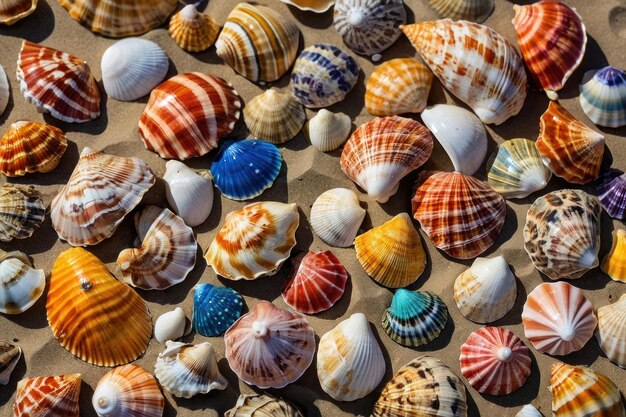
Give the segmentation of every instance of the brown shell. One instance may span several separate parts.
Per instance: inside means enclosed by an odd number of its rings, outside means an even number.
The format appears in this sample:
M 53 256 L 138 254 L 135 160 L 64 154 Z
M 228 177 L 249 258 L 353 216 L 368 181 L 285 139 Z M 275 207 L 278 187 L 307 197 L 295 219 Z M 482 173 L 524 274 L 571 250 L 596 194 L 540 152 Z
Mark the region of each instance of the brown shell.
M 219 33 L 220 27 L 218 23 L 210 16 L 206 14 L 198 12 L 194 4 L 189 4 L 171 18 L 169 26 L 169 33 L 176 43 L 183 49 L 192 52 L 197 52 L 206 50 L 214 43 Z

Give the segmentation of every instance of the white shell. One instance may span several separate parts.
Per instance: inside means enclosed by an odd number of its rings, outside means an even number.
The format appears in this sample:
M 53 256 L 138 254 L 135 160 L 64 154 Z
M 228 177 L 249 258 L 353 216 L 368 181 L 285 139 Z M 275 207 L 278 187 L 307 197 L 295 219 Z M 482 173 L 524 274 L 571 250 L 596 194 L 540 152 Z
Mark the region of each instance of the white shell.
M 346 188 L 335 188 L 322 193 L 316 200 L 311 209 L 311 226 L 314 231 L 323 241 L 332 246 L 343 247 L 348 247 L 352 245 L 366 214 L 366 210 L 361 207 L 356 193 Z
M 171 160 L 166 163 L 166 171 L 163 177 L 165 183 L 166 195 L 167 200 L 173 211 L 181 217 L 189 227 L 193 227 L 202 224 L 209 216 L 212 210 L 214 194 L 212 180 L 199 174 L 181 162 L 175 160 Z
M 517 413 L 515 417 L 543 417 L 541 413 L 533 406 L 531 404 L 527 404 Z
M 0 66 L 0 117 L 4 113 L 9 101 L 10 93 L 8 81 L 6 73 L 1 64 Z
M 0 313 L 9 314 L 18 314 L 23 312 L 30 308 L 39 298 L 43 293 L 46 285 L 45 274 L 43 270 L 32 268 L 28 258 L 23 254 L 19 252 L 13 252 L 7 253 L 0 250 Z
M 120 101 L 133 101 L 149 94 L 165 77 L 168 71 L 169 65 L 168 57 L 164 50 L 156 43 L 142 38 L 128 38 L 116 42 L 104 52 L 101 62 L 102 80 L 105 91 L 111 97 Z
M 351 129 L 351 120 L 349 116 L 343 113 L 333 113 L 325 109 L 321 109 L 305 126 L 305 133 L 314 147 L 323 152 L 330 152 L 340 147 L 347 139 Z
M 608 358 L 622 368 L 626 368 L 626 294 L 623 294 L 617 302 L 606 306 L 601 307 L 597 310 L 598 322 L 598 329 L 596 333 L 596 337 L 601 348 Z
M 163 343 L 169 340 L 177 340 L 189 332 L 186 331 L 191 329 L 187 325 L 187 320 L 183 310 L 179 306 L 177 308 L 161 315 L 156 321 L 154 327 L 154 334 L 155 338 L 159 343 Z
M 466 175 L 472 175 L 478 171 L 486 157 L 488 140 L 484 125 L 475 114 L 463 108 L 454 105 L 440 104 L 423 110 L 421 116 L 424 123 L 437 139 L 452 161 L 455 170 Z

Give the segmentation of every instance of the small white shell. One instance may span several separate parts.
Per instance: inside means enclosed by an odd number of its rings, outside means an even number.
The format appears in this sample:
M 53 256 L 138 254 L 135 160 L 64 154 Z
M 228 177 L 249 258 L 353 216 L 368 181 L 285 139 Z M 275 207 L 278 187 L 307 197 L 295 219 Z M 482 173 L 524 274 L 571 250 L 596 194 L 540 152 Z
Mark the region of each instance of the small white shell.
M 0 64 L 0 116 L 3 114 L 8 104 L 10 95 L 10 91 L 7 77 L 4 68 Z
M 515 417 L 543 417 L 541 413 L 533 406 L 531 404 L 527 404 L 517 413 Z
M 316 200 L 311 209 L 311 226 L 316 234 L 325 242 L 331 246 L 344 247 L 348 247 L 352 245 L 366 214 L 366 210 L 361 207 L 357 195 L 352 191 L 345 188 L 335 188 L 322 193 Z
M 321 109 L 306 125 L 304 131 L 313 146 L 323 152 L 329 152 L 338 148 L 346 141 L 351 129 L 351 120 L 349 116 L 343 113 L 333 113 L 325 109 Z
M 171 160 L 166 163 L 166 171 L 163 177 L 165 184 L 167 201 L 172 208 L 185 222 L 188 226 L 193 227 L 202 224 L 209 216 L 212 210 L 214 194 L 213 193 L 213 185 L 210 179 L 199 174 L 181 162 L 175 160 Z
M 45 274 L 43 270 L 32 268 L 27 256 L 20 252 L 13 252 L 7 253 L 0 250 L 0 313 L 7 314 L 19 314 L 29 309 L 40 297 L 43 293 L 46 285 Z
M 169 340 L 177 340 L 186 334 L 191 329 L 187 325 L 187 320 L 183 310 L 179 307 L 177 307 L 173 310 L 162 314 L 156 321 L 154 327 L 154 334 L 155 338 L 159 343 L 163 343 Z

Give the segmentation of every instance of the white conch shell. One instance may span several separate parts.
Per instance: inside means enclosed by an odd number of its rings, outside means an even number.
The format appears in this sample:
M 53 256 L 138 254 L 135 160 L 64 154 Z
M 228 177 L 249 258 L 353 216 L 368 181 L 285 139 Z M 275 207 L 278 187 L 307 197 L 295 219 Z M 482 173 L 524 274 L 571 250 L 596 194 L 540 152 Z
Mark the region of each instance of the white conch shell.
M 351 129 L 351 120 L 349 116 L 343 113 L 334 113 L 322 108 L 305 126 L 304 131 L 313 146 L 323 152 L 329 152 L 338 148 L 346 141 Z
M 311 209 L 311 226 L 315 233 L 325 242 L 332 246 L 343 247 L 348 247 L 352 245 L 366 214 L 366 210 L 361 207 L 357 195 L 351 190 L 344 188 L 335 188 L 322 193 L 316 200 Z
M 10 95 L 10 91 L 7 77 L 4 68 L 0 64 L 0 116 L 3 114 L 8 104 Z
M 171 160 L 166 163 L 166 171 L 163 177 L 165 184 L 167 201 L 175 212 L 182 218 L 188 226 L 193 227 L 202 224 L 209 216 L 212 209 L 214 196 L 213 189 L 213 183 L 210 179 L 199 174 L 181 162 L 175 160 Z
M 533 406 L 531 404 L 527 404 L 517 413 L 515 417 L 543 417 L 541 413 Z
M 626 368 L 626 294 L 623 294 L 617 302 L 606 306 L 601 307 L 597 310 L 598 320 L 598 329 L 596 333 L 596 337 L 601 348 L 608 358 L 622 368 Z
M 14 252 L 6 253 L 0 249 L 0 313 L 9 314 L 18 314 L 23 312 L 30 308 L 40 297 L 43 293 L 46 285 L 45 274 L 43 270 L 32 268 L 31 264 L 26 255 L 20 252 Z
M 163 343 L 169 340 L 177 340 L 186 334 L 191 330 L 183 310 L 179 307 L 177 307 L 173 310 L 165 313 L 158 317 L 154 326 L 154 334 L 155 338 L 159 343 Z

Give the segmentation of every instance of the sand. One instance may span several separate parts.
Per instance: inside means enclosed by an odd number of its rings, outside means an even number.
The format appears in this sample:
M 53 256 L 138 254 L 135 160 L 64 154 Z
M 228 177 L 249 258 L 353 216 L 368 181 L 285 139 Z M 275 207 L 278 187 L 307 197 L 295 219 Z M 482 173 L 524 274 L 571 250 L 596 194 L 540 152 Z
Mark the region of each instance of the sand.
M 143 147 L 136 126 L 148 98 L 127 104 L 103 96 L 101 117 L 85 124 L 66 124 L 38 112 L 22 98 L 14 75 L 19 48 L 23 38 L 72 53 L 89 62 L 96 78 L 100 80 L 100 56 L 115 41 L 95 35 L 70 18 L 55 0 L 41 0 L 36 13 L 11 27 L 0 27 L 0 61 L 10 78 L 12 97 L 8 109 L 0 119 L 0 132 L 4 133 L 11 123 L 20 120 L 46 121 L 65 130 L 71 145 L 55 171 L 9 180 L 13 183 L 35 185 L 42 193 L 47 206 L 70 176 L 81 149 L 88 146 L 116 155 L 137 156 L 145 160 L 160 178 L 164 173 L 166 162 Z M 306 416 L 329 416 L 369 415 L 380 390 L 399 368 L 423 353 L 438 357 L 459 375 L 459 347 L 471 332 L 480 326 L 465 319 L 455 306 L 452 291 L 454 279 L 472 263 L 444 257 L 420 230 L 429 257 L 426 271 L 411 288 L 437 292 L 448 305 L 451 317 L 440 338 L 419 349 L 404 348 L 388 338 L 379 321 L 393 294 L 370 279 L 356 260 L 354 248 L 332 249 L 349 271 L 350 280 L 343 298 L 331 310 L 308 318 L 319 337 L 356 311 L 366 313 L 383 348 L 387 371 L 379 388 L 362 400 L 337 403 L 321 390 L 313 364 L 299 380 L 281 390 L 270 390 L 271 394 L 283 396 L 303 408 Z M 10 415 L 17 382 L 24 377 L 80 372 L 84 380 L 81 393 L 81 416 L 95 416 L 89 400 L 98 381 L 109 369 L 83 363 L 61 347 L 46 324 L 45 293 L 29 311 L 17 316 L 0 315 L 0 339 L 16 341 L 25 351 L 8 385 L 0 388 L 0 415 Z M 298 243 L 292 253 L 330 249 L 312 231 L 309 224 L 310 207 L 321 192 L 337 186 L 358 189 L 339 169 L 340 150 L 325 154 L 315 149 L 300 135 L 280 147 L 285 163 L 273 187 L 254 200 L 296 201 L 302 219 L 297 234 Z M 226 214 L 247 204 L 217 197 L 210 218 L 196 229 L 199 248 L 197 266 L 184 282 L 164 291 L 138 291 L 148 304 L 153 318 L 180 305 L 190 318 L 194 285 L 200 282 L 227 285 L 241 292 L 249 310 L 260 299 L 271 301 L 283 308 L 287 308 L 279 292 L 289 268 L 287 264 L 277 275 L 252 282 L 234 282 L 217 278 L 202 258 Z M 532 374 L 521 390 L 504 397 L 483 396 L 467 385 L 469 416 L 512 416 L 529 401 L 550 416 L 549 367 L 558 360 L 577 365 L 588 365 L 613 379 L 623 391 L 626 387 L 625 373 L 603 355 L 594 337 L 582 350 L 564 357 L 550 357 L 531 348 L 533 359 Z M 589 37 L 585 58 L 560 95 L 562 104 L 583 122 L 593 126 L 582 111 L 578 102 L 578 87 L 585 71 L 609 64 L 626 68 L 626 47 L 624 27 L 624 7 L 618 0 L 596 1 L 567 1 L 578 9 L 586 24 Z M 521 200 L 508 201 L 507 222 L 496 244 L 482 256 L 504 255 L 518 279 L 518 296 L 513 310 L 494 324 L 511 330 L 525 341 L 520 315 L 527 293 L 547 279 L 534 268 L 523 248 L 522 231 L 528 207 L 542 192 Z M 239 381 L 224 358 L 224 339 L 191 335 L 184 340 L 191 342 L 210 341 L 216 349 L 221 372 L 229 381 L 228 389 L 188 399 L 175 398 L 165 391 L 165 416 L 217 416 L 233 406 L 239 394 L 260 391 Z M 223 77 L 233 84 L 246 102 L 264 90 L 236 74 L 216 56 L 214 48 L 200 54 L 189 54 L 177 47 L 163 26 L 142 36 L 160 44 L 171 58 L 169 75 L 199 70 Z M 549 101 L 543 93 L 530 92 L 521 113 L 500 126 L 488 126 L 490 153 L 503 140 L 518 137 L 537 138 L 540 118 Z M 58 240 L 48 217 L 31 238 L 0 244 L 3 250 L 21 250 L 31 255 L 35 265 L 49 273 L 58 254 L 70 246 Z M 321 15 L 300 12 L 276 0 L 263 1 L 299 24 L 305 46 L 322 41 L 342 44 L 332 25 L 332 11 Z M 415 172 L 403 180 L 397 194 L 385 205 L 366 200 L 366 195 L 358 193 L 368 213 L 362 230 L 379 225 L 398 213 L 410 210 L 411 188 L 416 176 Z M 612 281 L 597 268 L 572 283 L 581 288 L 596 308 L 615 301 L 623 293 L 624 285 Z M 127 217 L 113 236 L 89 250 L 99 257 L 116 276 L 120 276 L 115 260 L 120 250 L 132 246 L 135 237 L 131 216 Z M 362 69 L 358 84 L 343 102 L 329 108 L 351 115 L 355 128 L 372 118 L 363 108 L 364 82 L 375 66 L 362 56 L 357 58 Z M 603 129 L 608 149 L 606 163 L 626 170 L 626 129 Z M 496 8 L 486 23 L 515 43 L 512 2 L 496 0 Z M 425 0 L 407 0 L 410 22 L 437 18 Z M 213 0 L 206 9 L 222 25 L 235 1 Z M 407 39 L 403 38 L 383 54 L 383 59 L 416 56 Z M 451 163 L 439 144 L 424 169 L 452 170 Z M 135 363 L 152 372 L 157 355 L 163 347 L 152 338 L 147 352 Z M 621 225 L 603 213 L 601 257 L 610 249 L 611 231 Z M 436 81 L 428 103 L 458 103 Z M 143 202 L 166 206 L 162 184 L 159 180 Z M 544 192 L 572 186 L 554 177 Z M 204 157 L 187 162 L 195 168 L 209 168 L 210 158 Z M 284 90 L 288 84 L 287 75 L 273 85 Z M 246 136 L 245 126 L 240 122 L 236 137 Z M 593 184 L 581 188 L 594 194 Z M 486 176 L 483 169 L 476 176 L 484 180 Z M 315 113 L 307 110 L 309 119 Z

